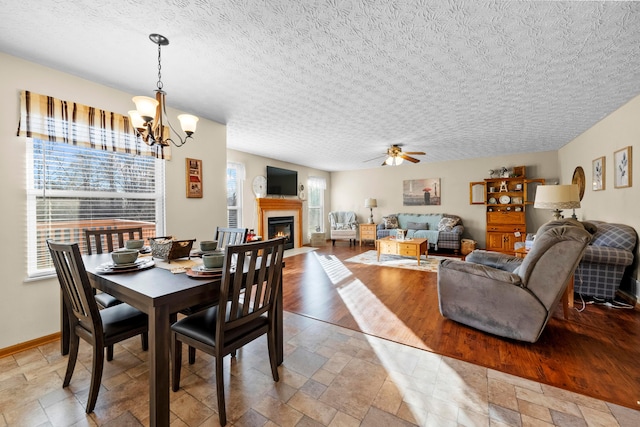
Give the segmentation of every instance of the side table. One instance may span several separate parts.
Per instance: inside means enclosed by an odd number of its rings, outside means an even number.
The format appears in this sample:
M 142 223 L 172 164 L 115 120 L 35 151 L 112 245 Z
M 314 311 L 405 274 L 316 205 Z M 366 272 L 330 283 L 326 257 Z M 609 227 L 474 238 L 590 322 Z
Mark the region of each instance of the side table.
M 362 240 L 371 240 L 375 242 L 377 235 L 377 224 L 373 223 L 367 223 L 365 224 L 359 224 L 360 246 L 362 246 Z

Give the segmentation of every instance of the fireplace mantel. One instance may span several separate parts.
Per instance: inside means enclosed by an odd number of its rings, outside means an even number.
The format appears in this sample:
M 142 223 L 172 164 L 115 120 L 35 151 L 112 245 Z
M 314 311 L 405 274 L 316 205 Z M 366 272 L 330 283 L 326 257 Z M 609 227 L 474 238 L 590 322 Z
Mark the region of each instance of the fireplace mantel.
M 294 244 L 296 248 L 302 247 L 302 201 L 293 199 L 263 198 L 256 199 L 257 203 L 258 218 L 257 223 L 257 234 L 266 239 L 269 237 L 265 235 L 267 228 L 265 224 L 267 218 L 272 211 L 293 211 L 297 214 L 294 216 L 295 230 L 295 240 Z

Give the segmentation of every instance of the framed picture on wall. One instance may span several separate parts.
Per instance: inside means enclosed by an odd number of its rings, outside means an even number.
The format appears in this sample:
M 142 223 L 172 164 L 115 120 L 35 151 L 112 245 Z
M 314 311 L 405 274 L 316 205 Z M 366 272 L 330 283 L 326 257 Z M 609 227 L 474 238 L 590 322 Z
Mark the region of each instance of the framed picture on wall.
M 403 181 L 403 206 L 436 205 L 441 205 L 441 195 L 440 178 L 430 178 L 428 179 L 406 180 Z
M 603 156 L 598 158 L 597 158 L 592 161 L 592 190 L 595 191 L 605 190 L 605 157 Z
M 619 150 L 614 153 L 614 187 L 619 188 L 632 187 L 632 175 L 631 177 L 632 167 L 631 146 L 628 146 L 620 150 Z
M 202 160 L 186 158 L 186 198 L 203 198 L 202 175 Z

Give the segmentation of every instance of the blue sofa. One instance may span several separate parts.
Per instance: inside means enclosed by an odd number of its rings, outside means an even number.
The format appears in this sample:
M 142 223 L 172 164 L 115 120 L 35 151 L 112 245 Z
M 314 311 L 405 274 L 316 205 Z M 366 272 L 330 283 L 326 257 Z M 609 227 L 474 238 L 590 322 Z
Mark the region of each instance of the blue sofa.
M 451 249 L 456 253 L 460 252 L 462 236 L 464 230 L 464 226 L 460 217 L 453 215 L 434 213 L 425 214 L 403 213 L 386 215 L 377 227 L 377 239 L 389 236 L 395 236 L 398 228 L 406 231 L 406 238 L 427 238 L 429 242 L 429 246 L 435 250 L 442 249 Z M 395 216 L 397 225 L 396 227 L 393 219 Z

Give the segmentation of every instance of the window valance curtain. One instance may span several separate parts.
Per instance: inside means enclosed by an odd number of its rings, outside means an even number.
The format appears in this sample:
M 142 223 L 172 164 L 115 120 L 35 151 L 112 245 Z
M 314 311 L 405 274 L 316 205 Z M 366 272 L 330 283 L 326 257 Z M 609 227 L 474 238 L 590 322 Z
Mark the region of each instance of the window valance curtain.
M 308 179 L 308 184 L 310 188 L 326 190 L 326 182 L 325 178 L 321 177 L 313 176 L 309 176 Z
M 128 117 L 123 115 L 72 102 L 57 99 L 49 96 L 33 93 L 29 91 L 21 91 L 21 110 L 18 136 L 65 143 L 84 147 L 159 158 L 168 160 L 172 157 L 170 147 L 156 146 L 149 146 L 137 138 Z

